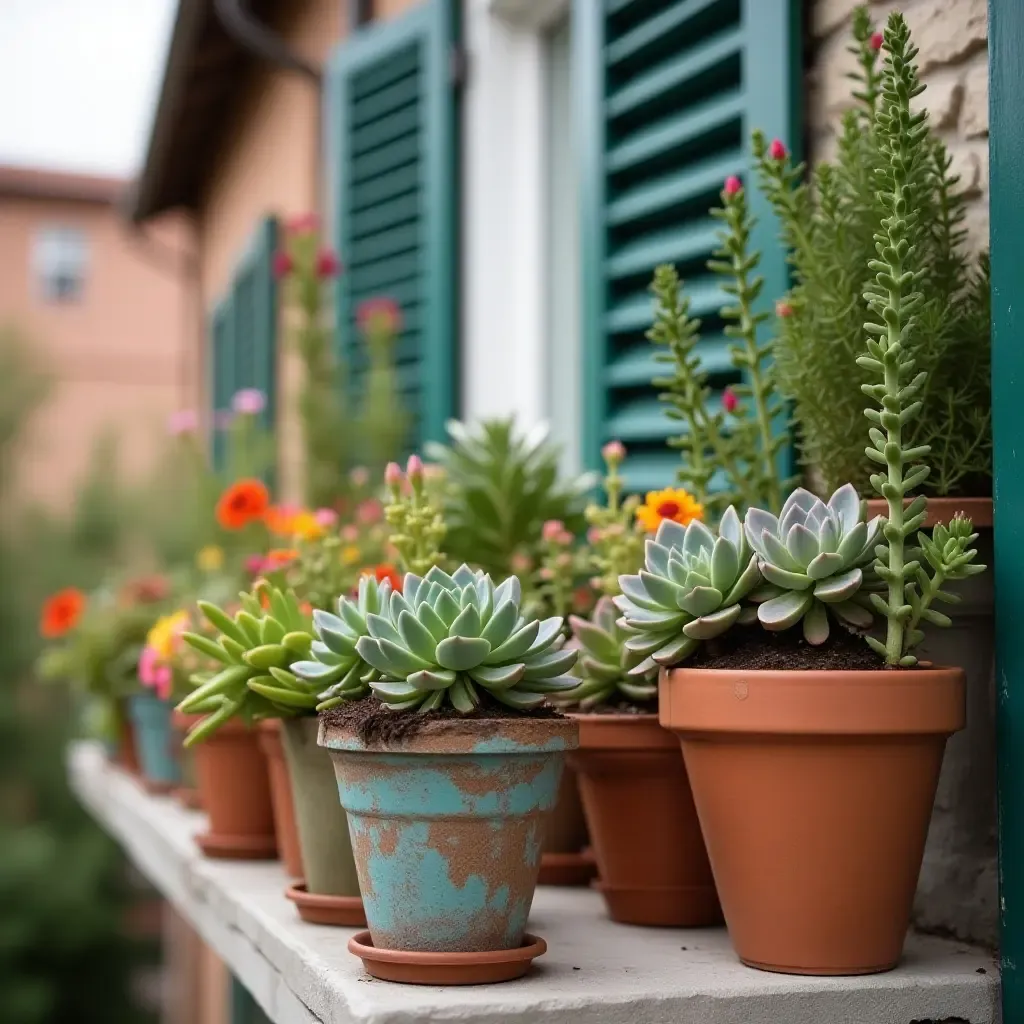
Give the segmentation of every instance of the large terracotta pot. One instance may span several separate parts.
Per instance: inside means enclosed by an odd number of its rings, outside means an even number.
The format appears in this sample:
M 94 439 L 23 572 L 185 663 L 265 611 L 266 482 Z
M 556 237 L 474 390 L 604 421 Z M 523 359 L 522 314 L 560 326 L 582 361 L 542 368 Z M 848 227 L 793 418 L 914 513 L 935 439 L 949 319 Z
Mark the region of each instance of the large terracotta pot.
M 346 811 L 369 929 L 351 946 L 371 973 L 396 980 L 455 983 L 508 980 L 524 973 L 544 945 L 524 932 L 538 874 L 545 819 L 554 806 L 566 751 L 576 746 L 578 729 L 569 718 L 434 719 L 424 722 L 419 731 L 387 745 L 364 743 L 352 728 L 323 719 L 318 742 L 330 751 L 342 804 Z M 470 977 L 450 973 L 456 964 L 470 968 Z M 373 950 L 401 954 L 398 964 L 393 956 L 375 958 Z
M 960 669 L 849 671 L 747 671 L 680 668 L 661 675 L 659 700 L 660 720 L 679 735 L 731 940 L 741 960 L 752 967 L 784 973 L 827 975 L 867 974 L 891 969 L 899 961 L 907 929 L 946 739 L 964 724 L 964 676 Z
M 304 876 L 302 854 L 297 826 L 291 779 L 282 743 L 280 719 L 270 719 L 261 722 L 258 727 L 258 741 L 267 761 L 269 775 L 271 802 L 275 827 L 281 859 L 287 874 L 293 878 L 300 878 Z
M 277 855 L 277 843 L 274 827 L 267 762 L 258 744 L 257 731 L 234 718 L 193 748 L 197 783 L 202 804 L 209 816 L 209 830 L 195 838 L 197 843 L 208 857 L 234 859 L 274 859 Z M 175 725 L 186 730 L 202 717 L 175 712 Z
M 569 758 L 576 771 L 600 877 L 596 885 L 603 895 L 611 918 L 621 923 L 657 926 L 697 927 L 720 923 L 721 912 L 682 757 L 675 736 L 660 726 L 656 715 L 581 714 L 573 716 L 580 725 L 579 747 Z
M 567 765 L 563 772 L 556 804 L 548 820 L 542 854 L 538 884 L 545 885 L 574 886 L 589 884 L 596 873 L 596 864 L 592 853 L 588 848 L 588 833 L 575 771 Z

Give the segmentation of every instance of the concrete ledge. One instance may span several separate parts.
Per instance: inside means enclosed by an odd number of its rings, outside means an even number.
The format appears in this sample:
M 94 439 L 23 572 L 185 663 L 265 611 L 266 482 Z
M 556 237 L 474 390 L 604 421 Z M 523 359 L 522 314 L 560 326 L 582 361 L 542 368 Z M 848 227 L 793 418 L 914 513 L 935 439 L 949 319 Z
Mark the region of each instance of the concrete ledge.
M 276 1024 L 410 1024 L 429 1020 L 497 1024 L 684 1024 L 903 1024 L 953 1021 L 965 1024 L 999 1024 L 999 977 L 991 956 L 962 944 L 916 936 L 910 939 L 902 967 L 888 974 L 852 979 L 811 979 L 767 974 L 743 968 L 735 959 L 723 930 L 650 930 L 613 925 L 605 917 L 599 896 L 587 891 L 540 888 L 529 926 L 548 940 L 549 951 L 523 981 L 488 987 L 443 989 L 394 985 L 369 979 L 345 947 L 351 931 L 303 924 L 282 894 L 287 881 L 279 864 L 214 861 L 203 858 L 191 839 L 205 821 L 201 814 L 184 810 L 170 799 L 148 796 L 132 779 L 106 762 L 98 745 L 81 742 L 70 749 L 70 782 L 81 801 L 121 844 L 139 868 L 218 953 Z

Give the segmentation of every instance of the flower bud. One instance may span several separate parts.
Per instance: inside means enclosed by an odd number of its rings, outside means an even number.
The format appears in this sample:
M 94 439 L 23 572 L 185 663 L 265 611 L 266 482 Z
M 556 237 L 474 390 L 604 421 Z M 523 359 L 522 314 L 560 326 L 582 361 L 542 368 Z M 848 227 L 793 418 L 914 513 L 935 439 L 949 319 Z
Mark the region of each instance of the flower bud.
M 774 139 L 769 147 L 769 157 L 774 160 L 780 161 L 786 158 L 787 152 L 785 145 L 778 139 Z
M 737 176 L 733 175 L 727 178 L 724 184 L 724 192 L 729 196 L 737 195 L 742 189 L 742 184 L 740 180 Z

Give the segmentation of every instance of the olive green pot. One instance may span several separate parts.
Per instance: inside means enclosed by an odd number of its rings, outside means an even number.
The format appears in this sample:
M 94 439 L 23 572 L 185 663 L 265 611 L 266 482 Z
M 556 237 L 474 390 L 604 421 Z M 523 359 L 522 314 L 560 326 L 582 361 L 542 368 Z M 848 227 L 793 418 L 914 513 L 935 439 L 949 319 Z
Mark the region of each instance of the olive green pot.
M 314 715 L 282 721 L 281 735 L 290 775 L 307 891 L 312 894 L 330 896 L 359 896 L 360 892 L 345 812 L 341 805 L 330 752 L 317 746 L 318 720 Z

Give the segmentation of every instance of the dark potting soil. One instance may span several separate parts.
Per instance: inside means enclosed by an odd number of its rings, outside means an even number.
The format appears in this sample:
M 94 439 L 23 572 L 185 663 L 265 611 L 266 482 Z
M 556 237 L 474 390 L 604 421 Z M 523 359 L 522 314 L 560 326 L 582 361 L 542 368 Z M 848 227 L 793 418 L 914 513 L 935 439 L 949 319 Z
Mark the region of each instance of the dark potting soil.
M 417 734 L 431 721 L 458 719 L 475 721 L 502 719 L 547 719 L 564 717 L 557 711 L 548 707 L 540 707 L 527 712 L 517 711 L 490 699 L 483 692 L 481 706 L 469 714 L 462 714 L 449 705 L 422 714 L 414 710 L 392 711 L 373 696 L 339 706 L 323 713 L 322 717 L 326 722 L 355 731 L 361 741 L 367 745 L 388 744 Z
M 736 628 L 716 640 L 706 642 L 685 667 L 714 669 L 777 670 L 857 670 L 881 670 L 887 667 L 881 658 L 866 643 L 861 636 L 832 623 L 828 639 L 821 645 L 810 645 L 804 640 L 801 626 L 779 632 L 770 632 L 756 626 Z
M 645 715 L 657 713 L 657 698 L 655 697 L 648 701 L 638 705 L 624 700 L 614 703 L 601 704 L 582 713 L 598 715 Z

